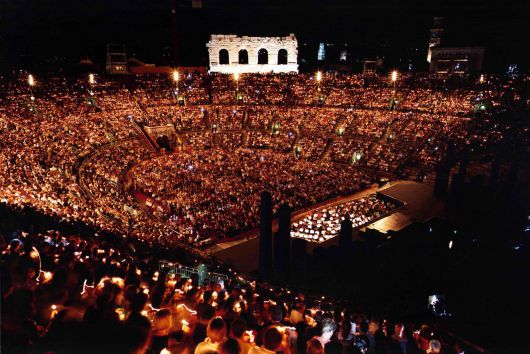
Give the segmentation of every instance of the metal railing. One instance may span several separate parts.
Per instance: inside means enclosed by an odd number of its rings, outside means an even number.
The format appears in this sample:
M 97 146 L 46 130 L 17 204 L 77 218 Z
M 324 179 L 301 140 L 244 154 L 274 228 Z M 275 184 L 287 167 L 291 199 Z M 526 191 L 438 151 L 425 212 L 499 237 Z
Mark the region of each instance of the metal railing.
M 202 285 L 205 281 L 209 281 L 217 283 L 224 281 L 228 279 L 228 275 L 213 272 L 203 271 L 196 268 L 189 267 L 176 263 L 165 261 L 160 261 L 159 266 L 160 270 L 169 269 L 169 274 L 178 274 L 185 278 L 191 278 L 195 274 L 198 276 L 200 285 Z

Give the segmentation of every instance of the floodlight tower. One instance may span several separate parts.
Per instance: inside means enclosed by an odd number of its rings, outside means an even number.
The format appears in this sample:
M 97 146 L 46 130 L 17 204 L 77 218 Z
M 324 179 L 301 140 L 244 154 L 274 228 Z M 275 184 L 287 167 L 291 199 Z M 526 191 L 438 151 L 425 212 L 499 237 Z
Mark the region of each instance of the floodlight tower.
M 88 81 L 89 87 L 88 91 L 89 95 L 89 105 L 94 105 L 95 107 L 95 101 L 94 97 L 93 86 L 95 83 L 95 75 L 92 73 L 91 72 L 88 76 Z
M 317 103 L 319 106 L 324 104 L 324 98 L 321 87 L 322 76 L 322 72 L 321 71 L 317 71 L 316 75 L 317 87 L 318 94 Z
M 30 89 L 30 93 L 32 97 L 33 96 L 32 91 L 33 86 L 35 86 L 35 82 L 34 78 L 32 74 L 29 74 L 28 77 L 28 84 Z
M 35 103 L 35 98 L 33 94 L 33 88 L 35 85 L 35 80 L 32 74 L 29 74 L 28 77 L 27 81 L 28 83 L 30 94 L 30 111 L 34 113 L 35 112 L 35 108 L 34 101 Z
M 233 78 L 236 83 L 236 89 L 235 96 L 236 104 L 238 104 L 243 103 L 243 96 L 239 91 L 239 83 L 240 75 L 238 71 L 236 69 L 233 74 Z
M 395 107 L 396 103 L 396 83 L 398 78 L 398 74 L 397 70 L 393 70 L 391 74 L 391 81 L 393 86 L 392 95 L 391 109 L 393 109 Z
M 175 83 L 175 91 L 178 98 L 179 92 L 179 78 L 180 80 L 179 72 L 175 69 L 172 74 L 172 78 Z
M 173 60 L 173 64 L 176 68 L 180 63 L 179 38 L 177 12 L 177 0 L 171 0 L 171 28 L 172 38 Z
M 428 49 L 427 58 L 427 62 L 430 63 L 431 61 L 432 48 L 439 46 L 441 42 L 441 38 L 443 31 L 443 17 L 434 17 L 433 26 L 430 31 L 430 35 Z

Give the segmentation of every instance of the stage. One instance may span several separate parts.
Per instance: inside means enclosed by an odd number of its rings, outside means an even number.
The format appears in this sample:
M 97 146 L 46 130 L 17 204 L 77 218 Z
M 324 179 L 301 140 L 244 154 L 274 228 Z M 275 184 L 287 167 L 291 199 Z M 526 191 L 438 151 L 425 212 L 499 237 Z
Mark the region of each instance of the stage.
M 417 221 L 424 222 L 435 217 L 442 216 L 444 211 L 444 203 L 432 196 L 432 185 L 423 184 L 411 181 L 394 181 L 380 188 L 372 187 L 349 196 L 336 198 L 292 214 L 292 222 L 299 220 L 319 209 L 339 204 L 364 197 L 370 194 L 377 192 L 405 203 L 400 208 L 396 209 L 388 215 L 366 226 L 360 228 L 360 230 L 366 228 L 373 229 L 386 233 L 391 230 L 398 231 Z M 258 261 L 259 229 L 253 229 L 241 235 L 241 237 L 233 241 L 214 245 L 207 250 L 212 256 L 224 262 L 232 264 L 237 271 L 247 272 L 257 269 Z M 338 236 L 321 243 L 307 242 L 307 252 L 311 254 L 316 247 L 327 247 L 338 244 Z M 354 233 L 354 239 L 360 239 L 358 228 Z M 276 218 L 273 222 L 273 231 L 277 230 L 277 221 Z

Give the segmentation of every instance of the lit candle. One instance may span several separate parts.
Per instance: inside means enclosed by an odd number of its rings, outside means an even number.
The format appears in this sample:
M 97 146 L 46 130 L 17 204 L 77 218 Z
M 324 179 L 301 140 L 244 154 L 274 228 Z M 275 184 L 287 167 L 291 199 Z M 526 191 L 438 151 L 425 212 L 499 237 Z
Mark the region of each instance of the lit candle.
M 190 331 L 189 322 L 184 319 L 182 320 L 181 321 L 182 327 L 182 331 L 185 333 L 189 333 Z
M 54 303 L 52 306 L 51 304 L 51 309 L 50 320 L 51 320 L 56 316 L 58 312 L 57 309 L 57 307 Z
M 122 308 L 117 308 L 115 311 L 119 316 L 120 321 L 124 321 L 126 317 L 125 314 L 125 310 Z
M 244 332 L 248 335 L 249 341 L 251 343 L 253 343 L 255 339 L 255 337 L 252 331 L 248 330 Z

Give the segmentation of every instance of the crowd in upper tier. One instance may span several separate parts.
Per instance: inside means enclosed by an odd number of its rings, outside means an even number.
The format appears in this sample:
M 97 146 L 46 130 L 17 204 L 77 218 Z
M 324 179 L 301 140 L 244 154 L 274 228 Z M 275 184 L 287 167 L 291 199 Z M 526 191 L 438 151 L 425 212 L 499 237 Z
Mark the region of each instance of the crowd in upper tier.
M 302 293 L 256 281 L 251 282 L 223 267 L 215 270 L 229 275 L 225 281 L 202 280 L 197 274 L 187 278 L 169 272 L 170 268 L 159 268 L 159 260 L 173 253 L 154 245 L 150 247 L 136 238 L 111 240 L 96 236 L 86 237 L 42 229 L 39 225 L 32 225 L 33 231 L 4 229 L 0 222 L 0 251 L 2 303 L 1 314 L 2 353 L 48 353 L 207 354 L 252 354 L 271 353 L 298 354 L 397 353 L 452 353 L 453 346 L 457 353 L 467 348 L 431 324 L 414 321 L 387 320 L 383 314 L 351 302 Z
M 310 75 L 241 75 L 237 83 L 228 75 L 182 74 L 177 84 L 169 77 L 152 75 L 115 78 L 96 76 L 95 82 L 89 84 L 86 77 L 35 77 L 35 85 L 28 86 L 25 72 L 0 82 L 0 201 L 17 207 L 29 206 L 66 221 L 80 221 L 100 229 L 162 243 L 202 245 L 256 225 L 257 196 L 261 190 L 271 189 L 276 209 L 283 202 L 295 209 L 364 188 L 382 177 L 417 177 L 431 172 L 444 156 L 449 144 L 457 154 L 468 146 L 486 162 L 499 142 L 522 136 L 528 131 L 507 123 L 494 122 L 487 111 L 478 119 L 473 119 L 475 112 L 487 106 L 489 110 L 501 110 L 519 99 L 510 83 L 491 77 L 484 83 L 451 89 L 422 76 L 403 76 L 394 87 L 382 76 L 366 80 L 358 75 L 325 75 L 319 83 Z M 158 149 L 146 139 L 144 126 L 171 124 L 181 142 L 171 154 Z M 241 98 L 237 103 L 235 89 Z M 184 98 L 181 106 L 178 97 Z

